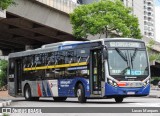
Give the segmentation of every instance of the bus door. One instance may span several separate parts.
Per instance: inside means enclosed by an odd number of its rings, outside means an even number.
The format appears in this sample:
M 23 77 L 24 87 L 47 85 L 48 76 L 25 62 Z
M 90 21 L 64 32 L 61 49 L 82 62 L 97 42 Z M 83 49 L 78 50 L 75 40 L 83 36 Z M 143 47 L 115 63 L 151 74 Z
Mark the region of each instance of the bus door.
M 22 67 L 23 68 L 22 64 L 22 60 L 21 59 L 17 59 L 16 61 L 15 59 L 15 71 L 14 69 L 15 73 L 15 93 L 16 95 L 20 95 L 22 92 L 22 88 L 21 84 L 22 80 L 22 72 L 23 74 L 22 70 L 23 71 Z
M 90 53 L 90 72 L 89 70 L 90 74 L 90 82 L 91 94 L 94 95 L 100 95 L 101 93 L 101 89 L 102 73 L 102 50 L 100 49 L 93 49 L 95 50 L 91 50 Z
M 14 76 L 15 78 L 14 73 L 14 67 L 15 69 L 14 63 L 15 65 L 14 60 L 9 59 L 9 63 L 8 72 L 8 91 L 9 95 L 14 96 L 15 96 L 15 81 Z

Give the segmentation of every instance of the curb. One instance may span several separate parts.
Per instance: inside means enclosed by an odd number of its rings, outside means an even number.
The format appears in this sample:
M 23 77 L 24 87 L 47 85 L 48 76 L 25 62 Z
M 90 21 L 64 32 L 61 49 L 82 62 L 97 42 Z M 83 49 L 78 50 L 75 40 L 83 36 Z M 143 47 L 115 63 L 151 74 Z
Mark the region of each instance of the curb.
M 146 97 L 155 98 L 160 98 L 160 96 L 158 95 L 149 95 Z
M 0 107 L 5 107 L 11 105 L 12 100 L 6 100 L 8 101 L 3 100 L 5 101 L 0 101 Z
M 155 89 L 152 88 L 151 90 L 159 90 L 160 92 L 160 88 L 153 88 Z

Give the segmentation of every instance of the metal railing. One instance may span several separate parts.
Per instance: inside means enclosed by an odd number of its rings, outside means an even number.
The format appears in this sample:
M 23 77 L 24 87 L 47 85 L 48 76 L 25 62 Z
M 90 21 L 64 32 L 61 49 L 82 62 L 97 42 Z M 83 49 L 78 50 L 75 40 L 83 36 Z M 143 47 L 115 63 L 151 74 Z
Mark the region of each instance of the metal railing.
M 35 0 L 49 6 L 57 9 L 66 13 L 70 13 L 73 12 L 73 11 L 79 4 L 76 3 L 71 0 Z

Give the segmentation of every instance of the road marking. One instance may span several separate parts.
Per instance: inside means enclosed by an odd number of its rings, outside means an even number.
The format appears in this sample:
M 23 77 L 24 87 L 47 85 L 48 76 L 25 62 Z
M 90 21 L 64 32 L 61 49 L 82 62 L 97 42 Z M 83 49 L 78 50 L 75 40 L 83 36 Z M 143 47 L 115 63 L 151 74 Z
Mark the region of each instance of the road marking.
M 160 103 L 131 103 L 132 105 L 136 105 L 146 107 L 160 107 Z

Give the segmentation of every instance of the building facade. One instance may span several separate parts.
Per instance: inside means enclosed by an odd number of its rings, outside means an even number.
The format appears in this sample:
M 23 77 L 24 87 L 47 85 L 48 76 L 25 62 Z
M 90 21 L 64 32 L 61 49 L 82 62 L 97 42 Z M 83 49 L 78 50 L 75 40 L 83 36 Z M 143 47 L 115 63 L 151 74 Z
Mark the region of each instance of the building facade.
M 155 9 L 154 0 L 122 0 L 122 2 L 123 2 L 125 6 L 130 7 L 133 9 L 132 13 L 137 16 L 139 20 L 139 24 L 142 35 L 149 38 L 155 39 Z M 79 0 L 78 4 L 79 3 L 86 4 L 92 3 L 94 1 L 99 1 L 97 0 Z
M 141 29 L 141 33 L 146 37 L 154 39 L 155 37 L 155 11 L 154 0 L 121 0 L 123 1 L 125 6 L 130 7 L 133 9 L 132 13 L 138 17 L 139 21 L 140 29 Z

